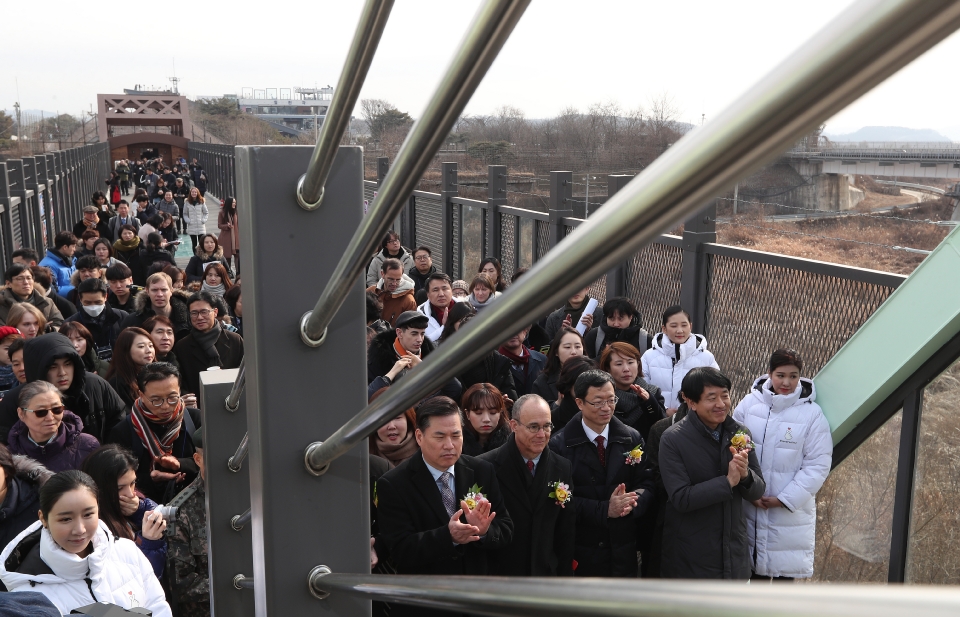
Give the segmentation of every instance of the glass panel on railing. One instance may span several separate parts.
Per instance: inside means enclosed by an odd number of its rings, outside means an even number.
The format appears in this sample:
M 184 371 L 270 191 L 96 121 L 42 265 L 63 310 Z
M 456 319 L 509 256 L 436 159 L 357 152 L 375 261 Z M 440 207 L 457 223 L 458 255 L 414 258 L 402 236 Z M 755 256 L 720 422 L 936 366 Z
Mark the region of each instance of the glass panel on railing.
M 898 412 L 838 466 L 833 470 L 817 496 L 816 550 L 813 580 L 845 582 L 886 582 L 888 574 L 894 501 L 902 411 Z
M 952 365 L 925 388 L 922 407 L 918 456 L 915 476 L 906 578 L 907 582 L 922 584 L 960 584 L 960 555 L 956 548 L 956 539 L 960 530 L 960 476 L 957 472 L 960 453 L 960 425 L 957 421 L 957 402 L 960 397 L 960 360 Z

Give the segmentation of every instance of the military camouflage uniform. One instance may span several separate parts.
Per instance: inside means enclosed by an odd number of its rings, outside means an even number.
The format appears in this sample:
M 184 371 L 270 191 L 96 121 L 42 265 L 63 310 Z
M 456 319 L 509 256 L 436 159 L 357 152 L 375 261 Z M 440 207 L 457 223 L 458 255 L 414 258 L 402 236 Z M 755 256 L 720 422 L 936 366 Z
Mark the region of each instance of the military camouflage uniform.
M 204 483 L 199 475 L 194 482 L 197 489 L 181 506 L 177 515 L 175 535 L 168 540 L 168 568 L 174 601 L 178 604 L 175 614 L 181 617 L 209 617 L 210 613 L 206 520 Z

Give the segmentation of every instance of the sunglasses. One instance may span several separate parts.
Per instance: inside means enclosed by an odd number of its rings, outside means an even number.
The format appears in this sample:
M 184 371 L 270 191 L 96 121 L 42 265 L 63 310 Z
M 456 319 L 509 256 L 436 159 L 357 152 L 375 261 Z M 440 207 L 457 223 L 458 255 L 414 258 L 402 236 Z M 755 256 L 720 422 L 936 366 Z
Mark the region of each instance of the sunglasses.
M 43 418 L 47 416 L 47 414 L 51 412 L 55 415 L 61 415 L 64 411 L 65 407 L 61 405 L 60 406 L 56 406 L 49 409 L 39 409 L 33 410 L 25 408 L 22 408 L 24 412 L 33 413 L 38 418 Z

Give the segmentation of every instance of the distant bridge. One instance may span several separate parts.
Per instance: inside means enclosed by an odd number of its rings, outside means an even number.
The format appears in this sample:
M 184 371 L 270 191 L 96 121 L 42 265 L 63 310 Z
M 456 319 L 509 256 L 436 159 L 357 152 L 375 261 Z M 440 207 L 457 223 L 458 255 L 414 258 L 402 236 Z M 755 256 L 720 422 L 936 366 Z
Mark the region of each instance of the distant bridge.
M 788 151 L 783 158 L 795 162 L 801 161 L 821 165 L 821 173 L 920 178 L 960 178 L 960 144 L 946 143 L 925 145 L 915 144 L 883 144 L 875 146 L 862 146 L 840 147 L 833 145 L 815 150 L 801 149 Z

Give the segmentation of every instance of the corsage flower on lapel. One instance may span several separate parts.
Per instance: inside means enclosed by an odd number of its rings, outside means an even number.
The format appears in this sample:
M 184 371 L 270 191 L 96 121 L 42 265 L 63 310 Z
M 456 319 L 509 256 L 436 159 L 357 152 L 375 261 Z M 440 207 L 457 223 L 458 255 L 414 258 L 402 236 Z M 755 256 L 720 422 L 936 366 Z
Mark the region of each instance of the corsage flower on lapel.
M 472 511 L 478 506 L 481 501 L 486 499 L 482 492 L 482 488 L 474 484 L 469 490 L 469 491 L 462 500 L 467 505 L 468 509 Z
M 569 485 L 558 481 L 547 485 L 554 490 L 548 495 L 549 498 L 554 499 L 556 504 L 561 506 L 561 508 L 565 508 L 565 505 L 572 499 L 572 491 L 569 490 Z
M 634 448 L 626 453 L 625 463 L 628 465 L 635 465 L 640 463 L 643 455 L 643 451 L 641 445 L 638 445 Z

